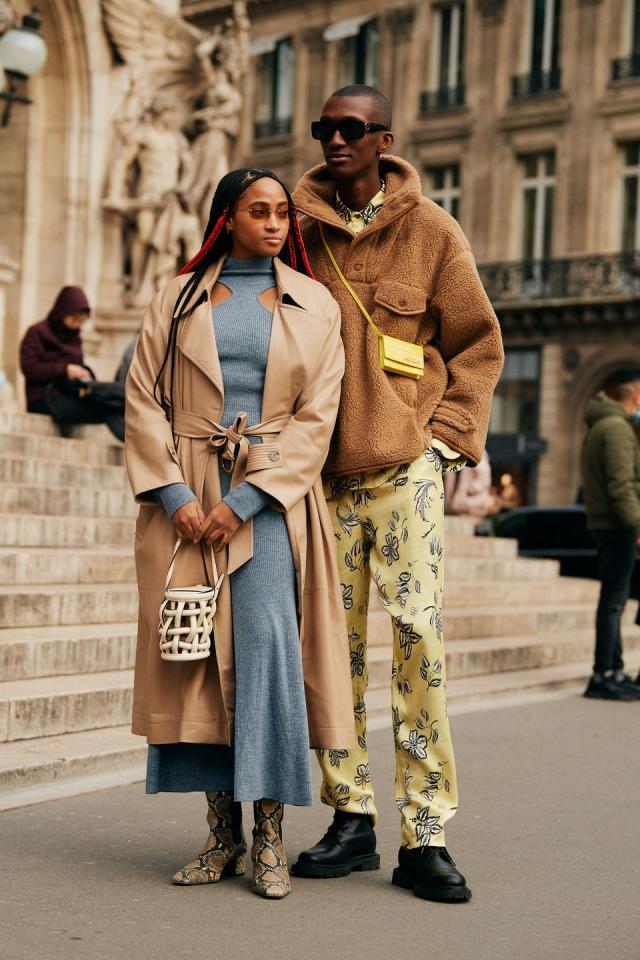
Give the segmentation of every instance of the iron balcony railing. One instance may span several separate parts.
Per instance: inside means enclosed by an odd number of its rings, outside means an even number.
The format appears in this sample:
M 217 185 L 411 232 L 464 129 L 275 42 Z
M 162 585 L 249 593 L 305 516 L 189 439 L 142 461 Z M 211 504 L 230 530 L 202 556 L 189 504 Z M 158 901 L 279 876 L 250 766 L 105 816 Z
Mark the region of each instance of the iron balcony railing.
M 561 72 L 558 67 L 549 71 L 537 71 L 511 78 L 512 98 L 516 100 L 528 98 L 546 94 L 560 90 L 561 84 Z
M 613 60 L 611 65 L 612 69 L 612 80 L 616 81 L 640 77 L 640 54 L 633 54 L 629 56 L 618 58 Z
M 282 136 L 291 134 L 292 128 L 292 118 L 274 118 L 268 121 L 254 123 L 254 138 L 259 139 L 276 136 Z
M 463 106 L 465 101 L 465 88 L 463 84 L 458 86 L 441 88 L 434 91 L 423 91 L 420 95 L 420 113 L 425 114 L 453 109 Z
M 591 255 L 572 257 L 479 264 L 479 272 L 488 295 L 493 303 L 512 304 L 541 300 L 545 301 L 554 300 L 574 302 L 600 300 L 604 298 L 630 299 L 640 296 L 640 251 L 626 253 Z

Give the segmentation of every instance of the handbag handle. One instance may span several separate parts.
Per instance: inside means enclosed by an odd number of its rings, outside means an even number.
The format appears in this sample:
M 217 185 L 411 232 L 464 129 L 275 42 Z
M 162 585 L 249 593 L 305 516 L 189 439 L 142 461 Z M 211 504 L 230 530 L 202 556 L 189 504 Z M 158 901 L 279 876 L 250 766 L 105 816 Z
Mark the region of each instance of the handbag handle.
M 179 549 L 182 543 L 187 541 L 177 538 L 176 542 L 168 570 L 165 585 L 165 591 L 169 588 L 170 581 L 173 575 L 175 563 Z M 219 583 L 219 578 L 212 544 L 210 548 L 212 570 L 214 583 Z M 208 587 L 212 587 L 212 584 L 210 583 L 207 569 L 204 544 L 201 539 L 200 544 Z
M 382 339 L 383 335 L 368 312 L 357 294 L 344 275 L 335 258 L 326 240 L 323 229 L 322 224 L 318 224 L 322 242 L 333 266 L 341 281 L 352 297 L 368 322 L 378 337 Z

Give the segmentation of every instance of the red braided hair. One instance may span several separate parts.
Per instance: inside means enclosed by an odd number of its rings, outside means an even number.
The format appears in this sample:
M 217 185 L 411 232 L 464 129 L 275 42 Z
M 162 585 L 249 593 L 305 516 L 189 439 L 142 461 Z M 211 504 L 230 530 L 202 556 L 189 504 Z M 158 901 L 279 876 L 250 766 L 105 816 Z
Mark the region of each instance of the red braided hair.
M 291 217 L 291 226 L 290 237 L 292 231 L 296 239 L 304 267 L 304 271 L 310 278 L 315 279 L 315 276 L 309 260 L 296 211 L 294 208 Z
M 220 235 L 228 217 L 230 208 L 227 205 L 214 225 L 212 231 L 199 250 L 180 271 L 179 276 L 194 271 L 197 267 L 207 255 Z

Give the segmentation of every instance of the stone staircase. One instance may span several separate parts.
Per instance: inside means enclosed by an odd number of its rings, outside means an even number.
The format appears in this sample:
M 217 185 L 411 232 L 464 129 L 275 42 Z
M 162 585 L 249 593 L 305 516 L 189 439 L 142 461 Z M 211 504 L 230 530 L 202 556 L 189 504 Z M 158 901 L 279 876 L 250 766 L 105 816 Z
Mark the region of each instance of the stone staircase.
M 78 439 L 60 439 L 47 417 L 0 412 L 0 809 L 138 780 L 143 776 L 146 746 L 129 732 L 137 603 L 132 552 L 134 508 L 122 463 L 123 452 L 103 427 L 85 428 Z M 580 684 L 589 672 L 593 640 L 592 629 L 597 584 L 559 577 L 555 562 L 518 559 L 514 541 L 474 537 L 471 521 L 448 516 L 445 630 L 451 704 L 484 703 Z M 387 615 L 374 600 L 370 615 L 369 660 L 371 681 L 368 702 L 372 726 L 388 721 L 390 690 L 390 633 Z M 629 625 L 625 641 L 632 665 L 638 662 L 640 629 Z

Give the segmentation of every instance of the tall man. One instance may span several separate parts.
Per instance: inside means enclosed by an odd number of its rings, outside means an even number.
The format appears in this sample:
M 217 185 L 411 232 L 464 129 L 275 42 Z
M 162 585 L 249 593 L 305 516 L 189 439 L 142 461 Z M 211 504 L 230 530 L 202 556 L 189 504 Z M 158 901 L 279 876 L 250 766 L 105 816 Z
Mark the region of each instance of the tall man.
M 594 671 L 585 691 L 585 697 L 621 701 L 629 701 L 640 698 L 640 685 L 625 674 L 622 656 L 621 619 L 629 594 L 640 537 L 640 449 L 634 427 L 640 420 L 640 371 L 620 375 L 610 389 L 611 397 L 602 391 L 588 403 L 585 417 L 587 428 L 583 444 L 581 461 L 587 524 L 597 544 L 601 589 L 596 618 L 596 635 Z
M 326 494 L 335 530 L 344 602 L 348 623 L 358 748 L 348 751 L 320 751 L 323 801 L 336 809 L 332 825 L 318 845 L 302 853 L 293 871 L 297 876 L 332 877 L 379 867 L 374 829 L 376 812 L 367 751 L 364 695 L 367 685 L 367 611 L 371 577 L 393 625 L 392 721 L 396 750 L 396 796 L 402 815 L 402 844 L 392 881 L 427 899 L 465 901 L 472 895 L 445 848 L 444 826 L 457 809 L 456 773 L 447 716 L 442 617 L 444 531 L 442 470 L 479 462 L 485 441 L 492 395 L 504 359 L 498 322 L 480 282 L 467 240 L 455 220 L 422 195 L 418 174 L 406 161 L 384 154 L 393 144 L 390 101 L 372 87 L 357 85 L 340 89 L 330 97 L 311 133 L 321 144 L 326 163 L 311 169 L 296 186 L 295 204 L 307 216 L 302 229 L 315 271 L 341 305 L 346 364 L 341 405 L 326 469 Z M 397 339 L 388 353 L 408 357 L 398 340 L 421 346 L 425 373 L 420 379 L 382 369 L 378 336 L 362 311 L 363 307 L 382 333 Z

